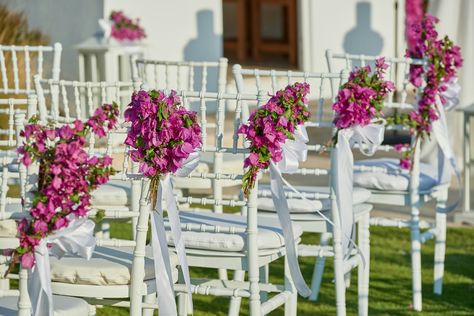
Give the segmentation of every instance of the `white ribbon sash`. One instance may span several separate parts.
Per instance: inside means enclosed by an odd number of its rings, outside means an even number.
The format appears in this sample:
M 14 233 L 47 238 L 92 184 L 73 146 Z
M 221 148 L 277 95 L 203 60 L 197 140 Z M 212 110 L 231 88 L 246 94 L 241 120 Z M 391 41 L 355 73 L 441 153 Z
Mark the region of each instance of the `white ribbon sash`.
M 169 254 L 163 215 L 163 209 L 166 209 L 171 229 L 171 232 L 182 273 L 188 293 L 189 305 L 192 311 L 192 305 L 191 286 L 189 273 L 189 269 L 187 263 L 184 242 L 182 238 L 181 225 L 176 202 L 173 192 L 173 187 L 170 175 L 166 174 L 159 184 L 156 205 L 156 212 L 152 212 L 152 246 L 154 259 L 155 275 L 155 279 L 158 296 L 158 305 L 160 315 L 171 316 L 177 315 L 177 311 L 173 286 L 172 268 L 170 262 Z M 193 151 L 183 164 L 183 166 L 175 174 L 182 177 L 189 175 L 197 166 L 199 162 L 199 153 Z M 163 199 L 166 204 L 163 206 Z
M 354 245 L 353 239 L 355 232 L 354 226 L 355 224 L 353 210 L 353 166 L 354 162 L 351 148 L 354 143 L 358 143 L 361 152 L 365 155 L 370 156 L 374 154 L 377 148 L 382 142 L 384 138 L 384 133 L 385 125 L 382 123 L 378 124 L 372 123 L 365 126 L 353 126 L 347 129 L 339 130 L 337 142 L 335 150 L 336 160 L 336 166 L 331 166 L 336 174 L 336 185 L 334 186 L 336 197 L 336 202 L 340 216 L 340 223 L 343 234 L 343 241 L 342 242 L 344 253 L 348 255 L 351 249 L 350 244 Z
M 110 20 L 100 19 L 99 18 L 98 23 L 103 32 L 103 38 L 106 42 L 111 36 L 112 26 Z
M 33 309 L 33 316 L 53 316 L 54 312 L 53 302 L 52 297 L 49 252 L 59 258 L 67 254 L 78 255 L 90 260 L 96 244 L 93 234 L 95 225 L 93 221 L 83 218 L 73 218 L 70 222 L 68 227 L 58 230 L 53 234 L 41 240 L 40 244 L 35 249 L 35 256 L 36 264 L 31 271 L 32 275 L 29 279 L 29 284 L 28 289 Z M 48 249 L 48 244 L 52 247 Z
M 306 284 L 299 267 L 298 258 L 290 213 L 283 185 L 284 181 L 281 172 L 293 173 L 298 169 L 299 161 L 306 160 L 308 136 L 305 127 L 300 125 L 296 129 L 294 134 L 295 140 L 288 140 L 282 145 L 283 157 L 281 161 L 276 165 L 271 161 L 270 167 L 272 199 L 282 228 L 283 236 L 285 241 L 286 255 L 288 262 L 291 277 L 299 294 L 305 297 L 311 296 L 311 291 Z
M 445 111 L 453 109 L 459 102 L 458 96 L 460 91 L 460 87 L 457 83 L 457 78 L 452 78 L 447 85 L 447 90 L 441 94 L 446 99 L 446 105 L 444 109 L 440 99 L 437 95 L 435 104 L 439 117 L 440 118 L 432 123 L 432 131 L 437 141 L 440 151 L 439 160 L 444 163 L 438 170 L 438 182 L 440 183 L 449 182 L 451 177 L 451 172 L 446 165 L 447 161 L 455 174 L 458 182 L 459 192 L 459 197 L 453 204 L 443 209 L 438 209 L 439 212 L 448 213 L 456 209 L 463 197 L 463 190 L 461 190 L 461 174 L 456 163 L 456 159 L 449 140 L 449 131 Z

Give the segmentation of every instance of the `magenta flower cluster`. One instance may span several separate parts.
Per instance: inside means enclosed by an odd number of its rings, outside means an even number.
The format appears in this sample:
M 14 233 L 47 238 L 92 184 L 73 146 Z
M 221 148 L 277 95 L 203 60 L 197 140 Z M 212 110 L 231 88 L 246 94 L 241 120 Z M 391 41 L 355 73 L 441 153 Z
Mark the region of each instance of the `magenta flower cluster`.
M 122 11 L 113 11 L 110 16 L 110 20 L 112 23 L 111 36 L 119 41 L 123 41 L 127 40 L 130 41 L 134 41 L 142 39 L 146 37 L 145 31 L 139 24 L 139 18 L 134 21 L 126 16 Z
M 407 50 L 407 56 L 409 57 L 426 60 L 428 64 L 425 68 L 421 65 L 410 65 L 410 82 L 417 88 L 421 87 L 425 77 L 426 83 L 423 89 L 421 97 L 418 103 L 418 110 L 410 113 L 411 120 L 415 122 L 414 129 L 421 134 L 429 134 L 431 131 L 431 123 L 438 119 L 438 115 L 434 107 L 436 95 L 440 97 L 443 104 L 445 103 L 444 98 L 439 94 L 447 88 L 444 84 L 457 75 L 457 71 L 462 65 L 462 60 L 460 47 L 455 45 L 447 36 L 442 39 L 438 39 L 438 34 L 434 26 L 440 21 L 435 17 L 427 13 L 419 23 L 415 23 L 412 28 L 413 32 L 416 37 L 416 43 L 412 49 Z
M 34 117 L 21 133 L 25 140 L 23 144 L 18 150 L 23 164 L 27 167 L 34 162 L 39 162 L 38 187 L 30 211 L 31 219 L 24 219 L 19 222 L 18 226 L 20 245 L 15 251 L 13 263 L 19 259 L 24 268 L 31 268 L 35 265 L 34 252 L 35 248 L 41 240 L 55 231 L 68 226 L 70 215 L 82 217 L 87 215 L 91 201 L 91 192 L 100 185 L 106 183 L 115 170 L 111 167 L 112 159 L 107 156 L 99 157 L 90 155 L 84 150 L 87 135 L 92 132 L 99 137 L 104 136 L 107 130 L 115 127 L 118 115 L 118 109 L 117 105 L 106 104 L 96 110 L 94 114 L 88 121 L 84 122 L 77 120 L 71 125 L 66 124 L 56 128 L 52 122 L 47 125 L 40 125 Z
M 412 33 L 415 40 L 415 44 L 407 50 L 407 57 L 426 60 L 427 65 L 410 65 L 409 81 L 416 87 L 422 89 L 421 96 L 418 101 L 418 108 L 399 120 L 410 127 L 412 133 L 416 133 L 416 142 L 425 137 L 430 135 L 432 128 L 432 122 L 439 119 L 438 114 L 435 107 L 436 97 L 440 98 L 443 105 L 446 101 L 441 93 L 447 89 L 446 85 L 452 77 L 456 77 L 458 69 L 462 66 L 463 60 L 462 60 L 460 47 L 455 45 L 447 36 L 441 39 L 438 38 L 438 33 L 435 27 L 439 20 L 430 14 L 426 14 L 421 21 L 412 25 Z M 400 161 L 402 167 L 407 169 L 411 168 L 412 164 L 413 149 L 416 145 L 405 151 Z
M 382 112 L 384 100 L 388 93 L 394 90 L 394 84 L 390 81 L 384 80 L 384 76 L 385 70 L 389 67 L 384 58 L 376 59 L 374 73 L 369 65 L 355 69 L 350 73 L 348 81 L 343 85 L 339 91 L 335 102 L 332 107 L 335 112 L 334 124 L 339 129 L 345 129 L 355 125 L 359 125 L 364 126 L 368 124 L 374 119 L 382 117 Z
M 294 132 L 298 125 L 301 125 L 308 120 L 310 115 L 307 105 L 308 101 L 306 97 L 311 87 L 306 83 L 296 83 L 278 91 L 269 99 L 267 103 L 255 110 L 250 116 L 248 123 L 240 126 L 238 132 L 245 135 L 246 140 L 250 142 L 250 153 L 244 162 L 244 167 L 249 168 L 243 177 L 242 186 L 244 194 L 248 197 L 252 188 L 254 187 L 257 175 L 259 170 L 268 168 L 272 160 L 275 164 L 282 160 L 282 144 L 288 139 L 294 139 Z
M 424 0 L 406 0 L 405 5 L 405 34 L 408 48 L 411 49 L 415 47 L 417 40 L 417 35 L 414 31 L 412 27 L 415 23 L 420 23 L 424 15 Z
M 201 146 L 201 128 L 197 121 L 197 113 L 187 110 L 181 103 L 179 96 L 173 90 L 168 96 L 162 91 L 153 90 L 149 92 L 142 90 L 132 95 L 131 102 L 125 112 L 125 121 L 131 124 L 125 143 L 134 149 L 129 152 L 131 159 L 139 164 L 140 171 L 147 177 L 156 178 L 167 173 L 173 173 L 180 168 L 191 153 Z

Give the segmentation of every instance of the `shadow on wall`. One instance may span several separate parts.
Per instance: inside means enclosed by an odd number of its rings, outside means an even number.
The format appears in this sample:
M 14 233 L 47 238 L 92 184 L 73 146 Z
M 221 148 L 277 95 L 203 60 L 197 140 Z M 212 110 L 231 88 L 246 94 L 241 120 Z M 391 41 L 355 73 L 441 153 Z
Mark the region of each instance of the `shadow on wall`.
M 216 34 L 214 26 L 214 13 L 210 10 L 202 10 L 197 12 L 197 37 L 188 42 L 184 49 L 184 61 L 206 61 L 215 62 L 221 57 L 222 49 L 222 34 Z M 214 67 L 208 70 L 206 87 L 204 87 L 207 92 L 217 92 L 217 69 Z M 202 91 L 202 69 L 196 69 L 195 73 L 193 90 L 198 91 Z
M 371 27 L 371 21 L 372 17 L 371 10 L 371 4 L 367 2 L 359 2 L 356 6 L 356 25 L 345 35 L 343 45 L 345 53 L 355 54 L 378 55 L 381 53 L 384 42 L 382 36 Z

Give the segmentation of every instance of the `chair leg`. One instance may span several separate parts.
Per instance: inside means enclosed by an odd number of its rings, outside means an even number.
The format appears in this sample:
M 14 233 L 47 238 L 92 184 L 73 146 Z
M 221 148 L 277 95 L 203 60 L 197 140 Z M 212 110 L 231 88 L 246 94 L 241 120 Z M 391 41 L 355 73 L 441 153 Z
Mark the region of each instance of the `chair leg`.
M 436 215 L 436 231 L 435 246 L 434 269 L 434 283 L 433 290 L 435 294 L 440 295 L 442 294 L 443 279 L 444 273 L 444 266 L 446 247 L 446 214 L 437 212 Z M 437 201 L 437 208 L 442 208 L 446 207 L 447 197 L 447 189 Z
M 101 224 L 101 229 L 103 238 L 106 239 L 110 239 L 110 223 L 109 221 L 104 219 Z
M 334 274 L 335 280 L 336 302 L 336 306 L 337 316 L 346 316 L 345 295 L 346 287 L 345 285 L 343 263 L 343 257 L 341 237 L 339 236 L 338 238 L 334 237 L 333 244 L 334 242 Z
M 144 302 L 147 303 L 156 303 L 157 301 L 156 294 L 154 293 L 152 294 L 146 295 L 144 298 Z M 153 316 L 154 312 L 154 309 L 148 309 L 144 308 L 143 311 L 143 316 Z
M 366 214 L 359 220 L 358 227 L 358 244 L 365 261 L 365 265 L 363 264 L 359 264 L 358 269 L 358 292 L 359 316 L 367 316 L 368 314 L 369 283 L 370 269 L 370 232 L 369 228 L 370 224 L 370 214 Z
M 310 301 L 317 301 L 318 299 L 320 288 L 322 281 L 324 270 L 326 258 L 324 257 L 317 257 L 314 268 L 313 273 L 311 285 L 311 295 L 309 298 Z M 320 246 L 327 246 L 331 237 L 331 233 L 322 233 L 320 239 Z
M 228 312 L 228 316 L 238 316 L 240 312 L 241 300 L 243 299 L 240 297 L 232 296 L 230 300 L 229 308 Z M 241 270 L 236 270 L 234 273 L 233 281 L 244 281 L 245 277 L 245 271 Z
M 260 267 L 260 274 L 259 272 L 260 279 L 260 283 L 265 284 L 267 284 L 269 281 L 269 265 L 265 265 Z M 260 298 L 261 302 L 265 302 L 268 298 L 268 293 L 264 291 L 261 291 L 260 294 Z
M 351 283 L 351 271 L 347 272 L 344 276 L 344 279 L 346 288 L 349 288 Z
M 421 242 L 420 238 L 419 215 L 419 207 L 417 203 L 411 206 L 411 252 L 412 274 L 412 280 L 413 302 L 413 309 L 417 311 L 422 311 L 422 289 L 421 266 Z
M 297 314 L 297 300 L 298 296 L 296 288 L 291 277 L 290 271 L 288 265 L 287 257 L 285 255 L 284 267 L 285 283 L 284 281 L 285 290 L 291 292 L 290 296 L 285 303 L 285 311 L 284 315 L 287 316 L 296 316 Z

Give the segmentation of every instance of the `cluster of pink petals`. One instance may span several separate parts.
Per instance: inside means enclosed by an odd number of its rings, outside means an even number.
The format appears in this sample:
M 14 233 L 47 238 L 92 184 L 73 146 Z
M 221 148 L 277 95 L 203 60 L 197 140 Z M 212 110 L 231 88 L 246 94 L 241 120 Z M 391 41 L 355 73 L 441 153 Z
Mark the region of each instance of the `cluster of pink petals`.
M 334 124 L 339 129 L 344 129 L 356 125 L 364 126 L 370 123 L 375 118 L 379 118 L 382 114 L 383 102 L 388 93 L 394 90 L 394 84 L 390 81 L 383 80 L 384 73 L 388 66 L 385 62 L 384 57 L 376 60 L 374 73 L 369 65 L 364 67 L 357 68 L 350 73 L 348 81 L 341 88 L 337 96 L 336 102 L 332 105 L 335 112 L 335 117 Z
M 405 34 L 407 42 L 408 48 L 412 48 L 416 45 L 417 37 L 416 32 L 415 34 L 412 27 L 415 23 L 419 23 L 422 19 L 424 14 L 424 10 L 423 8 L 424 4 L 424 0 L 406 0 L 405 9 Z
M 110 19 L 113 24 L 112 26 L 111 35 L 114 38 L 120 41 L 126 41 L 124 40 L 132 41 L 139 40 L 145 38 L 146 36 L 144 29 L 139 25 L 139 19 L 134 21 L 126 16 L 124 14 L 122 11 L 113 11 L 110 16 Z
M 447 36 L 441 39 L 438 38 L 438 33 L 436 30 L 436 24 L 440 21 L 435 17 L 427 13 L 423 18 L 412 25 L 411 30 L 412 39 L 415 44 L 409 46 L 406 56 L 414 58 L 427 60 L 427 66 L 419 65 L 410 65 L 409 81 L 416 87 L 424 89 L 418 102 L 418 108 L 409 114 L 409 124 L 413 133 L 417 133 L 417 138 L 422 138 L 431 133 L 433 122 L 439 119 L 437 112 L 435 108 L 436 97 L 439 96 L 442 103 L 445 104 L 445 100 L 440 93 L 446 89 L 445 83 L 457 75 L 457 70 L 461 67 L 463 62 L 460 47 L 455 45 Z M 412 164 L 407 161 L 411 158 L 410 154 L 404 154 L 400 162 L 402 168 L 410 169 Z M 412 153 L 411 149 L 408 153 Z
M 18 150 L 23 164 L 28 166 L 33 162 L 39 162 L 38 189 L 30 209 L 31 219 L 24 219 L 18 223 L 20 246 L 15 250 L 24 268 L 30 268 L 34 266 L 34 249 L 40 243 L 41 239 L 64 227 L 68 226 L 68 220 L 70 213 L 77 217 L 87 216 L 91 200 L 91 192 L 100 185 L 106 183 L 113 172 L 112 159 L 107 156 L 102 157 L 90 156 L 84 149 L 87 133 L 92 132 L 99 137 L 105 136 L 106 129 L 114 128 L 117 121 L 118 109 L 116 105 L 106 104 L 96 110 L 95 114 L 85 123 L 79 120 L 70 125 L 55 127 L 50 124 L 45 126 L 39 124 L 34 120 L 21 132 L 21 136 L 25 138 L 25 142 Z
M 305 123 L 309 118 L 310 114 L 307 107 L 308 101 L 306 97 L 310 88 L 308 83 L 295 83 L 279 91 L 268 100 L 268 102 L 260 107 L 250 115 L 249 122 L 240 126 L 238 133 L 245 135 L 246 140 L 250 142 L 250 153 L 244 162 L 244 167 L 250 167 L 243 179 L 243 188 L 244 192 L 247 196 L 253 187 L 259 169 L 267 169 L 271 161 L 278 163 L 282 158 L 282 144 L 288 139 L 293 139 L 293 134 L 297 126 Z
M 197 112 L 190 111 L 181 105 L 180 99 L 173 90 L 168 96 L 162 91 L 153 90 L 149 92 L 142 90 L 132 95 L 131 102 L 125 112 L 125 121 L 131 124 L 125 143 L 135 149 L 130 151 L 130 156 L 132 160 L 139 163 L 140 171 L 148 177 L 157 177 L 164 174 L 176 172 L 191 153 L 201 146 L 201 128 L 197 121 Z
M 410 82 L 416 87 L 421 87 L 425 81 L 421 98 L 418 102 L 418 107 L 417 111 L 410 114 L 411 119 L 416 123 L 415 131 L 421 134 L 429 134 L 431 131 L 431 126 L 432 122 L 437 120 L 438 116 L 434 108 L 436 96 L 446 89 L 444 83 L 448 82 L 451 78 L 455 77 L 458 69 L 462 66 L 462 60 L 460 47 L 455 45 L 446 37 L 439 39 L 438 34 L 435 27 L 439 20 L 434 16 L 426 14 L 423 19 L 412 26 L 412 32 L 416 41 L 414 46 L 407 50 L 407 56 L 414 58 L 423 59 L 427 60 L 428 64 L 425 68 L 421 65 L 410 65 Z M 441 102 L 445 103 L 445 99 L 441 97 Z

